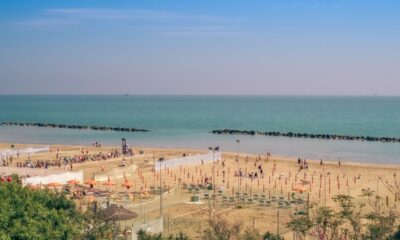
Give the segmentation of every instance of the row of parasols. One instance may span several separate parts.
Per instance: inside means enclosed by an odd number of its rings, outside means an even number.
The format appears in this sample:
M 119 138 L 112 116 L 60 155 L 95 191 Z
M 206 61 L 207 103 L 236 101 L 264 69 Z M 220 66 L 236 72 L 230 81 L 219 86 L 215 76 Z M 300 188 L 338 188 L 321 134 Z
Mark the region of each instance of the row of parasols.
M 54 188 L 60 187 L 66 184 L 65 184 L 58 182 L 51 182 L 47 184 L 43 184 L 29 185 L 29 187 L 34 188 L 39 188 L 42 186 L 44 186 Z M 92 178 L 84 182 L 84 184 L 89 185 L 91 189 L 92 188 L 99 183 L 94 179 Z M 121 186 L 126 188 L 128 191 L 133 185 L 125 176 L 123 184 Z M 108 180 L 107 181 L 102 183 L 103 186 L 109 186 L 107 187 L 114 186 L 117 184 L 115 182 L 111 180 L 110 176 L 108 176 Z M 80 184 L 80 181 L 75 179 L 70 179 L 72 180 L 68 180 L 67 183 L 67 185 L 75 185 Z

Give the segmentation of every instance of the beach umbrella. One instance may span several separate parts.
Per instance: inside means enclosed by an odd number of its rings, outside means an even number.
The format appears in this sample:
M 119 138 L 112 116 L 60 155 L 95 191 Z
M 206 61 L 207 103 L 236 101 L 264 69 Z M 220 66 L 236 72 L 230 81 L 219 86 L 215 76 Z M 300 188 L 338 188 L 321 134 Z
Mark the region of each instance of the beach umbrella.
M 109 175 L 108 178 L 107 182 L 104 182 L 103 185 L 108 187 L 109 189 L 110 186 L 114 186 L 116 184 L 112 181 L 111 180 Z
M 108 186 L 112 186 L 116 184 L 112 181 L 111 180 L 109 175 L 108 178 L 107 182 L 103 183 L 103 185 Z
M 40 185 L 38 184 L 29 184 L 28 183 L 27 188 L 32 189 L 39 189 L 40 187 Z
M 126 187 L 128 189 L 134 185 L 128 181 L 129 180 L 125 178 L 125 180 L 123 184 L 120 186 Z
M 75 185 L 80 183 L 81 182 L 75 179 L 73 179 L 66 182 L 71 185 Z
M 97 184 L 95 183 L 97 182 L 93 179 L 89 179 L 91 180 L 88 180 L 84 183 L 90 186 L 90 188 L 93 188 L 93 185 Z
M 62 186 L 62 184 L 57 182 L 52 182 L 45 185 L 48 187 L 52 187 L 56 188 L 57 187 Z
M 292 191 L 299 192 L 301 193 L 307 191 L 307 190 L 304 186 L 300 185 L 296 185 L 298 186 L 294 186 L 292 189 Z

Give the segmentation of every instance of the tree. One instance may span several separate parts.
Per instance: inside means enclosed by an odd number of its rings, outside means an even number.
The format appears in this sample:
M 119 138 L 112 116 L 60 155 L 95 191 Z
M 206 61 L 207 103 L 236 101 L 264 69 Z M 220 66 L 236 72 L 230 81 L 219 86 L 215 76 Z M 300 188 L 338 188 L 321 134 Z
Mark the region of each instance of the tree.
M 137 233 L 138 240 L 189 240 L 189 239 L 184 233 L 180 233 L 174 236 L 175 235 L 171 235 L 167 237 L 162 237 L 162 234 L 151 234 L 144 231 L 145 230 L 140 229 Z
M 262 239 L 265 240 L 282 240 L 284 239 L 279 236 L 270 232 L 266 232 L 263 236 Z
M 97 219 L 93 212 L 89 211 L 84 214 L 77 211 L 75 204 L 64 195 L 50 190 L 33 190 L 23 187 L 18 182 L 18 177 L 14 176 L 14 181 L 9 183 L 0 183 L 0 239 L 16 239 L 20 240 L 37 239 L 60 239 L 64 240 L 71 239 L 109 239 L 106 233 L 110 232 L 112 228 L 110 224 L 106 224 Z
M 287 224 L 288 228 L 292 230 L 294 232 L 299 235 L 301 239 L 304 239 L 309 231 L 313 226 L 313 222 L 311 220 L 308 216 L 300 216 L 293 219 Z
M 83 220 L 80 214 L 76 212 L 75 204 L 67 199 L 62 195 L 45 190 L 43 191 L 34 191 L 23 187 L 15 182 L 9 183 L 0 183 L 0 228 L 4 234 L 4 238 L 17 239 L 72 239 L 80 234 L 80 226 Z

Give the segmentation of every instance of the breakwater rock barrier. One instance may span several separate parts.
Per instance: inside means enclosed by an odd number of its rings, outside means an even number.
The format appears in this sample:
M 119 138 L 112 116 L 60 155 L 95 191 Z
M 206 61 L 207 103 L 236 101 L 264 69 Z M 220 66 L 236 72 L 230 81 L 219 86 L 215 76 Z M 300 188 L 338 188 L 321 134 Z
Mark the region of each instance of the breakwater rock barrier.
M 223 129 L 218 130 L 213 130 L 212 133 L 215 134 L 221 134 L 244 135 L 254 135 L 273 136 L 282 137 L 305 138 L 315 139 L 338 140 L 361 141 L 381 142 L 392 143 L 400 143 L 400 138 L 392 137 L 384 137 L 362 136 L 354 136 L 334 134 L 314 134 L 304 133 L 282 132 L 276 132 L 278 131 L 270 132 L 266 132 L 250 130 L 241 130 Z
M 148 130 L 142 129 L 131 128 L 115 127 L 95 126 L 89 126 L 91 125 L 86 126 L 82 125 L 72 125 L 64 124 L 44 123 L 31 123 L 11 122 L 2 122 L 1 125 L 10 126 L 26 126 L 35 127 L 56 128 L 73 129 L 84 130 L 88 130 L 109 131 L 130 132 L 148 132 Z

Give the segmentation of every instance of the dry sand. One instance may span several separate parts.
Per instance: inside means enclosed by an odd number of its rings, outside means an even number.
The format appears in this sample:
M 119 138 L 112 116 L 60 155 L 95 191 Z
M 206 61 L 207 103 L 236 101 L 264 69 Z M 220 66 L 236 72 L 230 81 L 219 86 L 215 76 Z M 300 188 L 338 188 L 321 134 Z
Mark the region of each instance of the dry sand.
M 342 162 L 340 167 L 337 162 L 325 162 L 321 167 L 318 161 L 307 160 L 309 168 L 305 170 L 299 170 L 297 159 L 285 158 L 274 156 L 268 160 L 262 155 L 261 160 L 254 165 L 259 156 L 242 153 L 239 159 L 239 167 L 248 172 L 253 172 L 257 170 L 257 166 L 261 164 L 265 174 L 264 177 L 255 179 L 241 178 L 240 187 L 240 193 L 246 193 L 250 198 L 254 198 L 254 194 L 269 196 L 281 197 L 287 200 L 292 200 L 292 193 L 315 207 L 324 205 L 335 206 L 332 197 L 338 194 L 347 194 L 353 196 L 356 202 L 361 202 L 366 200 L 360 197 L 363 189 L 369 188 L 377 192 L 383 199 L 379 203 L 383 211 L 392 208 L 397 208 L 398 202 L 388 189 L 387 184 L 394 184 L 394 174 L 400 175 L 400 166 L 394 165 Z M 122 204 L 140 214 L 139 218 L 124 224 L 136 224 L 159 217 L 159 197 L 152 194 L 152 187 L 160 186 L 159 172 L 153 173 L 153 161 L 162 156 L 167 158 L 181 157 L 183 153 L 190 154 L 200 154 L 206 151 L 179 149 L 141 148 L 145 154 L 139 154 L 139 148 L 134 148 L 135 156 L 126 158 L 127 166 L 123 168 L 119 167 L 123 157 L 108 160 L 92 161 L 74 165 L 73 171 L 83 170 L 85 180 L 97 176 L 109 176 L 117 185 L 110 187 L 105 186 L 101 183 L 96 184 L 95 188 L 112 191 L 111 201 Z M 203 181 L 205 176 L 211 178 L 213 163 L 203 165 L 178 167 L 174 169 L 165 169 L 161 171 L 163 183 L 169 190 L 163 195 L 164 203 L 165 228 L 167 233 L 177 233 L 181 231 L 188 233 L 192 238 L 199 236 L 202 231 L 208 227 L 208 219 L 213 216 L 214 201 L 203 198 L 205 193 L 213 194 L 207 190 L 202 190 L 197 194 L 200 198 L 200 204 L 188 204 L 192 195 L 188 189 L 182 189 L 182 183 L 197 185 Z M 223 152 L 223 160 L 215 163 L 215 170 L 217 189 L 223 191 L 216 201 L 216 217 L 225 219 L 232 224 L 241 224 L 242 229 L 254 228 L 261 232 L 269 231 L 277 232 L 279 210 L 279 231 L 290 240 L 292 235 L 285 226 L 294 212 L 305 209 L 306 204 L 295 204 L 288 208 L 280 208 L 275 204 L 270 207 L 261 206 L 258 200 L 254 199 L 254 203 L 246 204 L 241 203 L 242 209 L 236 208 L 237 200 L 233 202 L 223 202 L 223 196 L 235 196 L 238 191 L 238 178 L 233 175 L 238 168 L 235 153 Z M 73 146 L 61 145 L 50 145 L 50 151 L 35 154 L 31 156 L 31 160 L 50 160 L 54 159 L 57 148 L 62 156 L 68 156 L 79 155 L 82 148 L 90 154 L 111 151 L 114 147 Z M 0 167 L 0 173 L 8 173 L 15 172 L 22 174 L 32 171 L 31 175 L 44 175 L 64 171 L 64 167 L 54 167 L 47 169 L 36 169 L 14 168 L 16 162 L 26 160 L 28 156 L 21 156 L 15 159 L 10 167 Z M 121 171 L 134 185 L 130 192 L 137 192 L 142 189 L 142 195 L 134 194 L 129 194 L 128 198 L 116 193 L 127 191 L 120 185 L 124 182 Z M 15 144 L 16 149 L 40 146 L 34 145 Z M 0 150 L 11 148 L 9 143 L 1 143 Z M 297 186 L 306 189 L 303 193 L 293 191 Z M 221 165 L 225 161 L 225 168 Z

